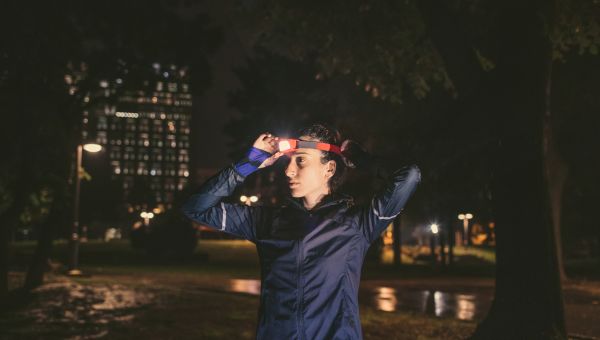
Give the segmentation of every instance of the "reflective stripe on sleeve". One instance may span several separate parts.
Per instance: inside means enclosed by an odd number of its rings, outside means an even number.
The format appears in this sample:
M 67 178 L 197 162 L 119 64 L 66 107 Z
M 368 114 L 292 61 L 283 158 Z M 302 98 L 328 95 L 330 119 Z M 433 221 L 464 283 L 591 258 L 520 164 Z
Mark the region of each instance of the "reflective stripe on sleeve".
M 388 216 L 380 216 L 378 212 L 375 208 L 374 199 L 373 199 L 371 204 L 373 208 L 372 207 L 373 212 L 375 215 L 380 220 L 387 220 L 392 219 L 399 215 L 400 213 L 400 212 L 392 216 L 386 217 Z
M 225 205 L 222 201 L 221 203 L 221 207 L 223 212 L 222 213 L 222 223 L 221 230 L 225 230 L 226 223 L 226 219 L 227 215 L 226 212 Z

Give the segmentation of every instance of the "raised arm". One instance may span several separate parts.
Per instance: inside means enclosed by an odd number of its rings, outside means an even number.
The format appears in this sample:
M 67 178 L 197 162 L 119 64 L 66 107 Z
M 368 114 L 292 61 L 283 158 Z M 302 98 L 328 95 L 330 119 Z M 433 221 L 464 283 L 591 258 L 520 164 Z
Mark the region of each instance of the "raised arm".
M 417 166 L 414 165 L 401 168 L 397 170 L 392 174 L 390 182 L 383 190 L 375 195 L 369 205 L 360 210 L 359 215 L 359 226 L 368 243 L 372 243 L 398 214 L 399 214 L 414 191 L 421 178 L 420 170 Z
M 200 223 L 251 241 L 256 241 L 256 225 L 261 222 L 263 208 L 223 202 L 223 198 L 231 196 L 236 188 L 243 183 L 245 177 L 260 168 L 271 165 L 281 154 L 276 152 L 276 138 L 268 134 L 261 134 L 243 159 L 233 166 L 224 169 L 202 185 L 198 193 L 191 196 L 182 207 L 182 212 L 189 218 Z

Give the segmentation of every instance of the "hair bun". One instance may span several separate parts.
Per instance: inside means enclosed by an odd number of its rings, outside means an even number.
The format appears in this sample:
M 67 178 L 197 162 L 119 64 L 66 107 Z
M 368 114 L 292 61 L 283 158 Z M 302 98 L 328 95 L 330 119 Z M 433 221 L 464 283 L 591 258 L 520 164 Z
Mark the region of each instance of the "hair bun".
M 370 156 L 364 149 L 364 148 L 354 141 L 350 140 L 345 140 L 340 147 L 344 162 L 349 168 L 364 167 L 369 162 Z

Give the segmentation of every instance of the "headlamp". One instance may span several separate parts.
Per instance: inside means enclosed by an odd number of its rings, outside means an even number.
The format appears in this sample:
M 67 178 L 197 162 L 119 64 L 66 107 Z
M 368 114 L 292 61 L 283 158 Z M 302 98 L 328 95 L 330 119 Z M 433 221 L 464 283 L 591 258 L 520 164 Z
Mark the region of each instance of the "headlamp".
M 296 150 L 300 148 L 305 148 L 316 149 L 324 151 L 333 152 L 341 156 L 342 156 L 340 147 L 335 145 L 321 142 L 311 141 L 306 141 L 295 139 L 280 139 L 278 145 L 280 152 L 288 153 Z

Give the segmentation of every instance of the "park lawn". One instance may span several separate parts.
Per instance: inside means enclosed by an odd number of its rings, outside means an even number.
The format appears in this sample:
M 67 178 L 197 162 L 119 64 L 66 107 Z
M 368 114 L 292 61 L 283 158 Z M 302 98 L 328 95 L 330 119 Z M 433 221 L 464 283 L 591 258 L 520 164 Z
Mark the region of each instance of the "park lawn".
M 221 279 L 233 278 L 244 279 L 258 279 L 260 275 L 259 261 L 254 244 L 240 240 L 201 240 L 192 257 L 182 260 L 157 260 L 149 257 L 144 251 L 132 248 L 127 240 L 108 242 L 94 241 L 80 244 L 80 265 L 84 272 L 93 275 L 126 275 L 136 273 L 143 275 L 149 272 L 168 275 L 175 272 L 183 276 L 191 276 L 202 274 Z M 494 272 L 491 251 L 483 249 L 462 249 L 458 246 L 456 254 L 458 261 L 462 256 L 481 258 L 476 264 L 463 264 L 451 267 L 446 267 L 425 263 L 413 264 L 403 256 L 403 266 L 394 266 L 386 261 L 389 251 L 384 251 L 382 264 L 366 262 L 363 271 L 363 279 L 391 279 L 413 277 L 494 277 Z M 35 243 L 15 243 L 10 251 L 16 271 L 24 271 L 32 256 Z M 69 257 L 69 247 L 65 241 L 55 242 L 51 258 L 53 262 L 64 267 Z

